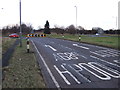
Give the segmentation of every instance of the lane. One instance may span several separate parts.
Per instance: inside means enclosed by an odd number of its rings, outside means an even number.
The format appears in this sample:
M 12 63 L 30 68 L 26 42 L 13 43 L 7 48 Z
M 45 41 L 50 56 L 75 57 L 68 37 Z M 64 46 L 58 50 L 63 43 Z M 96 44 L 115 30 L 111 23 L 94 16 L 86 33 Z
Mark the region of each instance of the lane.
M 119 56 L 120 51 L 119 51 L 112 49 L 101 47 L 93 45 L 86 44 L 75 42 L 65 40 L 46 38 L 31 38 L 38 50 L 38 51 L 41 55 L 44 61 L 50 70 L 51 74 L 44 70 L 43 65 L 41 67 L 44 72 L 42 73 L 48 73 L 43 77 L 45 77 L 48 87 L 54 86 L 56 87 L 67 88 L 65 87 L 74 88 L 117 88 L 119 87 L 118 82 L 119 84 L 120 72 L 120 62 L 118 58 Z M 57 84 L 53 81 L 56 81 L 58 84 L 58 86 L 55 85 Z M 49 83 L 52 81 L 54 83 Z M 41 61 L 41 59 L 38 60 Z M 51 75 L 52 73 L 52 77 Z M 54 76 L 54 80 L 53 78 Z

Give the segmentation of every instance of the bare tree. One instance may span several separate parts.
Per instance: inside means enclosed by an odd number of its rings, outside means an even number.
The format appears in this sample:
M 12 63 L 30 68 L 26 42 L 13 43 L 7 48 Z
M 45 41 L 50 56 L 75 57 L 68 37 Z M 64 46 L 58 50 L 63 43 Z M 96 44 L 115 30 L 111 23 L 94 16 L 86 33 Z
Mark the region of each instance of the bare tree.
M 79 31 L 80 30 L 84 30 L 85 29 L 81 26 L 78 26 Z
M 71 25 L 67 27 L 66 31 L 71 34 L 75 34 L 76 32 L 75 26 L 73 25 Z

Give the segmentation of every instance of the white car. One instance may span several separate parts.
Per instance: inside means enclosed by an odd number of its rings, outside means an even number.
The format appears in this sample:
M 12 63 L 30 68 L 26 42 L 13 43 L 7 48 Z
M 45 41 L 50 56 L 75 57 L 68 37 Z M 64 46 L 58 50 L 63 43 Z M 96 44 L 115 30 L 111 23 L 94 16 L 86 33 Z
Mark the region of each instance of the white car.
M 99 35 L 97 32 L 96 35 Z

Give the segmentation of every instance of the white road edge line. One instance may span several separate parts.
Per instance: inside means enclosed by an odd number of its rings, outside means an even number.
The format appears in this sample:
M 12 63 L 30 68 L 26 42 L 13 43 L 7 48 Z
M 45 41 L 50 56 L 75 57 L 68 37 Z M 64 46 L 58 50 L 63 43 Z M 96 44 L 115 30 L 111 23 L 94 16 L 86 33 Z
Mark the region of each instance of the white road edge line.
M 81 46 L 80 46 L 77 44 L 73 44 L 73 46 L 79 47 L 85 49 L 89 49 L 89 48 Z
M 60 87 L 58 83 L 50 70 L 46 63 L 44 59 L 38 50 L 36 46 L 32 40 L 31 40 L 33 44 L 39 55 L 41 59 L 44 64 L 44 65 L 46 68 L 53 81 L 56 86 L 56 87 L 60 89 Z
M 50 48 L 54 51 L 58 51 L 56 49 L 49 45 L 45 45 L 45 47 L 49 47 Z

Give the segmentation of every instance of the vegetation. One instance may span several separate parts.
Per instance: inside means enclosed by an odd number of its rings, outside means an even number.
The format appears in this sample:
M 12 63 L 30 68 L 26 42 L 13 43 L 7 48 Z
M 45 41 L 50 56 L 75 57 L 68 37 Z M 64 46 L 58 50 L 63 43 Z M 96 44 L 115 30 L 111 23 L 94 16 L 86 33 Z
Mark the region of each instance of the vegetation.
M 120 38 L 120 37 L 114 36 L 116 37 L 109 37 L 111 36 L 107 37 L 95 37 L 85 36 L 82 38 L 82 42 L 84 42 L 92 44 L 100 45 L 112 48 L 118 49 L 119 45 L 118 41 Z
M 2 36 L 7 36 L 12 33 L 16 33 L 19 34 L 20 30 L 20 26 L 16 25 L 12 26 L 7 26 L 2 29 Z M 21 24 L 23 25 L 21 25 L 22 29 L 22 33 L 25 34 L 31 33 L 33 29 L 32 25 Z
M 49 26 L 49 23 L 47 19 L 45 26 L 44 33 L 47 34 L 51 34 Z
M 2 40 L 2 52 L 3 56 L 4 54 L 7 50 L 9 47 L 10 49 L 11 44 L 12 46 L 13 44 L 14 43 L 16 39 L 15 38 L 3 37 Z
M 103 37 L 96 36 L 94 35 L 95 36 L 87 35 L 81 35 L 81 41 L 80 42 L 88 43 L 98 45 L 104 46 L 112 48 L 118 49 L 119 45 L 119 41 L 118 41 L 120 38 L 118 35 L 114 36 L 116 35 L 112 36 L 114 35 L 110 36 L 111 35 Z M 58 34 L 52 33 L 54 34 L 48 35 L 48 37 L 53 38 L 67 39 L 68 40 L 79 41 L 79 35 L 64 34 Z
M 74 25 L 70 25 L 67 27 L 66 28 L 62 26 L 62 27 L 55 25 L 54 28 L 49 28 L 49 26 L 50 26 L 48 21 L 46 21 L 45 28 L 44 29 L 39 27 L 39 29 L 35 30 L 32 26 L 31 24 L 25 25 L 27 24 L 23 24 L 21 25 L 22 27 L 22 34 L 25 35 L 31 33 L 35 33 L 33 32 L 37 33 L 35 32 L 40 33 L 42 33 L 40 32 L 48 34 L 52 33 L 61 34 L 67 34 L 65 33 L 69 34 L 73 34 L 73 35 L 77 33 L 78 34 L 94 34 L 99 33 L 99 30 L 93 28 L 90 30 L 85 29 L 81 26 L 78 26 L 77 29 Z M 2 29 L 2 34 L 3 36 L 7 36 L 12 33 L 18 33 L 19 35 L 20 30 L 20 26 L 16 25 L 12 26 L 7 26 L 3 28 Z M 104 33 L 107 34 L 120 34 L 120 30 L 114 30 L 110 29 L 108 30 L 104 30 Z
M 43 79 L 42 76 L 42 75 L 38 66 L 36 62 L 37 62 L 35 57 L 34 54 L 34 53 L 31 46 L 29 47 L 31 48 L 30 53 L 27 53 L 26 50 L 26 40 L 23 40 L 22 43 L 23 43 L 23 47 L 22 48 L 18 46 L 17 46 L 13 55 L 11 59 L 10 58 L 9 66 L 5 68 L 3 68 L 5 76 L 4 81 L 3 79 L 2 87 L 5 88 L 45 88 L 45 84 Z

